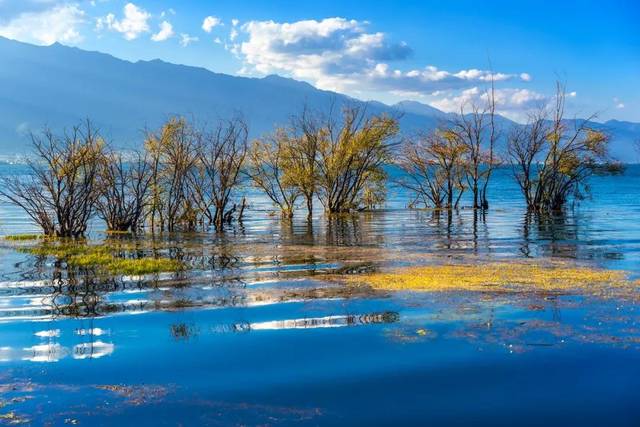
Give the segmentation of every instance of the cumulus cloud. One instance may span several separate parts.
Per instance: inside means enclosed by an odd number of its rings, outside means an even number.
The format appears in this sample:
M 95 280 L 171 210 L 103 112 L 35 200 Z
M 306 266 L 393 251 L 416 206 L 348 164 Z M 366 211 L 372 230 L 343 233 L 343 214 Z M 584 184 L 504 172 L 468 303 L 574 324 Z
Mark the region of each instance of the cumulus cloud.
M 393 68 L 390 63 L 407 59 L 413 51 L 405 42 L 392 42 L 386 33 L 368 31 L 368 23 L 339 17 L 320 20 L 306 20 L 289 23 L 280 23 L 272 21 L 251 21 L 241 26 L 247 40 L 232 46 L 244 63 L 243 70 L 260 74 L 281 73 L 311 82 L 320 88 L 345 92 L 378 91 L 415 92 L 425 94 L 440 90 L 463 89 L 488 81 L 520 80 L 527 81 L 531 78 L 527 73 L 517 74 L 494 73 L 474 68 L 452 72 L 429 66 L 420 69 L 404 70 Z
M 195 36 L 189 36 L 191 35 L 185 33 L 181 33 L 180 36 L 180 42 L 181 46 L 186 47 L 192 43 L 199 41 L 199 38 Z
M 4 24 L 0 25 L 0 36 L 16 40 L 43 45 L 48 45 L 58 42 L 70 44 L 79 43 L 82 39 L 79 28 L 85 21 L 85 13 L 75 4 L 61 4 L 51 8 L 35 12 L 24 12 L 19 14 Z
M 533 109 L 547 104 L 551 99 L 546 96 L 528 89 L 506 88 L 495 90 L 496 111 L 505 116 L 517 121 L 525 121 L 527 112 Z M 445 112 L 461 112 L 461 107 L 468 111 L 473 104 L 482 106 L 485 105 L 489 98 L 488 92 L 476 86 L 459 92 L 446 94 L 435 99 L 429 102 L 429 104 Z
M 284 72 L 299 78 L 311 80 L 325 89 L 330 78 L 333 84 L 339 80 L 347 80 L 349 76 L 372 68 L 376 58 L 406 58 L 410 53 L 410 49 L 405 44 L 393 44 L 387 41 L 383 33 L 370 34 L 365 32 L 365 24 L 354 20 L 347 20 L 343 18 L 328 18 L 321 21 L 308 20 L 291 23 L 277 23 L 273 21 L 251 21 L 241 27 L 248 36 L 248 40 L 242 43 L 239 50 L 247 66 L 253 68 L 260 73 Z
M 163 21 L 160 25 L 160 30 L 155 34 L 151 35 L 151 40 L 157 42 L 164 41 L 168 39 L 174 35 L 173 27 L 168 21 Z
M 202 28 L 205 32 L 210 33 L 212 32 L 213 28 L 217 26 L 222 25 L 222 21 L 217 17 L 212 16 L 208 16 L 203 20 L 202 27 Z
M 139 35 L 150 31 L 148 22 L 151 16 L 148 12 L 132 3 L 127 3 L 124 7 L 123 12 L 124 16 L 121 20 L 116 19 L 115 15 L 111 13 L 97 20 L 97 29 L 100 30 L 104 28 L 121 33 L 122 33 L 126 40 L 133 40 L 139 37 Z

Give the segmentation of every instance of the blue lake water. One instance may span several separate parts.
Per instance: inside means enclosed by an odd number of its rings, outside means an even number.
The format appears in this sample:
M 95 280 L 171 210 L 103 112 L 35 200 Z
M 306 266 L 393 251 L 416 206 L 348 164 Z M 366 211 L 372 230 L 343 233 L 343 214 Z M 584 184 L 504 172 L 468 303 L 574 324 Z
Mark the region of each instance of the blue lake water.
M 251 207 L 244 222 L 223 233 L 176 234 L 157 237 L 157 252 L 185 261 L 190 271 L 150 278 L 98 278 L 87 272 L 70 272 L 62 265 L 17 250 L 25 243 L 0 242 L 0 423 L 34 425 L 411 425 L 537 426 L 541 425 L 640 426 L 640 294 L 611 298 L 565 294 L 349 292 L 326 277 L 327 272 L 469 260 L 508 260 L 553 258 L 600 268 L 625 270 L 633 280 L 640 277 L 640 166 L 630 166 L 622 176 L 593 178 L 592 196 L 561 216 L 544 219 L 527 217 L 517 186 L 506 168 L 497 172 L 490 188 L 490 211 L 481 216 L 466 208 L 448 215 L 406 209 L 408 195 L 392 186 L 385 209 L 329 221 L 318 212 L 309 224 L 303 211 L 290 225 L 269 214 L 273 207 L 249 188 Z M 36 230 L 19 210 L 0 203 L 0 236 Z M 97 220 L 89 231 L 93 240 L 106 239 Z M 0 166 L 0 174 L 21 173 L 16 166 Z

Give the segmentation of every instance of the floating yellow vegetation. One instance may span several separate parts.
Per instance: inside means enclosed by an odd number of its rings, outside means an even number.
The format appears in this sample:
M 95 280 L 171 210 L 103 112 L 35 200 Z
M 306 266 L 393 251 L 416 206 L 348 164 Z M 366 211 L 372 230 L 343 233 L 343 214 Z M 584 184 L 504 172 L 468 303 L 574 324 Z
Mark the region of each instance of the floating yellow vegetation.
M 77 255 L 67 259 L 70 265 L 90 267 L 99 267 L 111 274 L 134 275 L 142 275 L 166 272 L 174 272 L 182 269 L 182 265 L 179 261 L 167 258 L 155 258 L 151 257 L 143 258 L 121 258 L 106 254 L 99 253 L 95 254 Z
M 4 237 L 5 240 L 12 241 L 24 241 L 37 240 L 42 238 L 43 236 L 40 234 L 17 234 L 13 235 L 8 235 Z
M 183 269 L 182 262 L 168 258 L 156 257 L 138 257 L 134 258 L 126 257 L 127 246 L 115 246 L 104 244 L 87 244 L 83 242 L 57 242 L 55 243 L 47 243 L 34 247 L 25 249 L 26 252 L 39 256 L 51 256 L 63 260 L 71 266 L 90 268 L 96 268 L 109 274 L 134 275 L 143 275 L 164 272 L 173 272 Z
M 559 262 L 546 263 L 524 262 L 494 262 L 490 263 L 434 265 L 402 268 L 388 271 L 348 277 L 346 279 L 349 283 L 366 284 L 375 289 L 393 290 L 440 291 L 483 291 L 488 292 L 511 291 L 592 291 L 605 288 L 629 288 L 638 286 L 627 279 L 625 272 L 582 267 Z

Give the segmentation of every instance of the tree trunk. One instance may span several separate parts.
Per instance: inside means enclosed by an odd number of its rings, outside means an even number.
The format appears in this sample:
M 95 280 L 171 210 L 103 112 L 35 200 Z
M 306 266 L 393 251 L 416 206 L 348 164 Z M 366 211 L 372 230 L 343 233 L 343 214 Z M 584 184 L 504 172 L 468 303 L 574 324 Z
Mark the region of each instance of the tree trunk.
M 313 214 L 313 195 L 305 197 L 307 200 L 306 201 L 308 214 L 307 215 L 308 218 L 312 218 Z

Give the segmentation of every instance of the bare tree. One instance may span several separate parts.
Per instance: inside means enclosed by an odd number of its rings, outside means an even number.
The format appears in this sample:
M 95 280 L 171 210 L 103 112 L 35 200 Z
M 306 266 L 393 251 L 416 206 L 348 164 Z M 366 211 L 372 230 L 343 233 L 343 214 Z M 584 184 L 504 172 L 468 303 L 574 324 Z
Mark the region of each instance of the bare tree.
M 511 160 L 512 168 L 515 177 L 525 198 L 527 206 L 531 208 L 535 206 L 536 193 L 537 189 L 537 175 L 539 168 L 539 164 L 542 160 L 541 156 L 545 148 L 550 130 L 546 107 L 542 106 L 537 110 L 531 113 L 527 123 L 523 126 L 517 125 L 511 132 L 508 138 L 507 152 Z
M 486 102 L 481 106 L 474 102 L 470 103 L 470 111 L 465 110 L 466 104 L 461 105 L 460 112 L 451 122 L 450 130 L 460 143 L 464 144 L 467 148 L 467 179 L 469 187 L 473 194 L 473 209 L 487 209 L 489 205 L 487 194 L 489 182 L 493 171 L 498 163 L 495 146 L 499 135 L 495 120 L 496 103 L 494 79 L 492 75 L 490 89 L 486 94 Z
M 125 158 L 123 154 L 112 151 L 105 155 L 100 174 L 100 196 L 97 200 L 96 208 L 99 215 L 106 223 L 108 229 L 116 231 L 135 231 L 144 225 L 144 215 L 149 203 L 149 196 L 152 177 L 152 166 L 149 161 L 147 153 L 136 152 Z
M 448 131 L 437 130 L 420 138 L 416 141 L 406 141 L 403 146 L 398 158 L 398 164 L 405 171 L 406 176 L 398 181 L 399 185 L 413 192 L 415 196 L 414 204 L 419 201 L 425 206 L 450 209 L 457 208 L 461 197 L 465 190 L 465 165 L 464 158 L 467 148 L 455 135 Z
M 98 176 L 104 153 L 104 141 L 88 119 L 83 125 L 76 126 L 61 136 L 54 135 L 51 130 L 45 129 L 41 135 L 32 134 L 32 144 L 35 151 L 35 158 L 28 159 L 29 177 L 4 178 L 0 194 L 24 210 L 43 230 L 46 235 L 62 237 L 82 237 L 86 231 L 89 220 L 94 212 L 96 201 L 99 195 L 98 186 Z
M 248 127 L 242 119 L 236 118 L 227 121 L 220 121 L 214 130 L 201 132 L 196 149 L 196 159 L 189 175 L 190 182 L 189 191 L 209 225 L 213 224 L 217 230 L 221 230 L 224 223 L 231 221 L 232 217 L 237 208 L 237 203 L 230 207 L 234 192 L 241 181 L 241 171 L 247 152 Z

